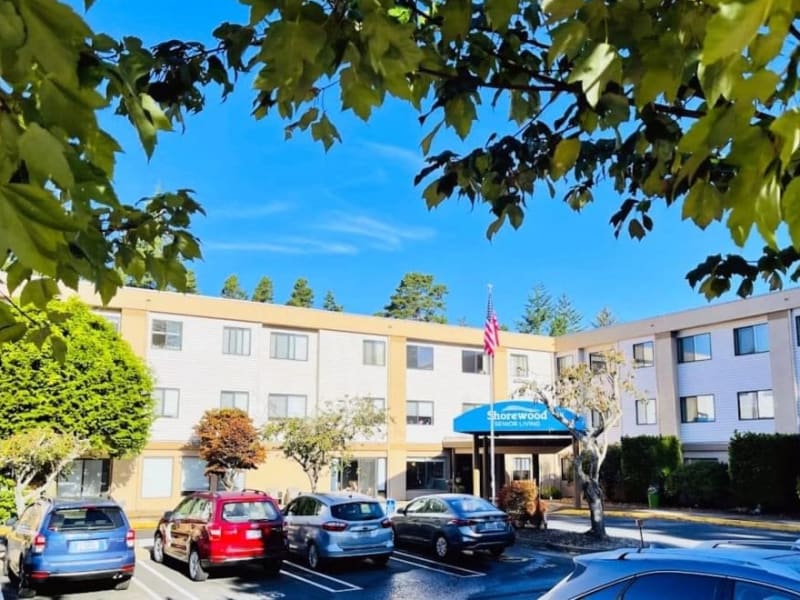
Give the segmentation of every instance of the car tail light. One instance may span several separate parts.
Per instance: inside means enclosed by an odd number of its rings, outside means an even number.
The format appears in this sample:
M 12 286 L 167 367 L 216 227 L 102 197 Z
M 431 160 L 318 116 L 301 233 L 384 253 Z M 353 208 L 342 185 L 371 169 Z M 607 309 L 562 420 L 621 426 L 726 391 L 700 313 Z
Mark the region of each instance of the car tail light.
M 48 578 L 49 576 L 49 572 L 41 571 L 35 571 L 30 574 L 31 579 L 36 580 L 44 580 Z
M 209 538 L 214 539 L 221 538 L 222 532 L 222 528 L 218 526 L 208 526 L 207 530 Z
M 46 536 L 39 534 L 35 536 L 33 542 L 32 551 L 36 554 L 40 554 L 44 552 L 46 544 Z
M 336 521 L 327 522 L 322 524 L 322 530 L 337 532 L 346 530 L 348 526 L 347 522 Z
M 381 521 L 381 527 L 385 528 L 389 528 L 392 526 L 392 522 L 390 519 L 386 518 Z
M 125 537 L 126 545 L 129 548 L 134 548 L 135 544 L 135 532 L 133 529 L 129 529 L 131 530 L 128 530 Z
M 463 519 L 457 518 L 449 521 L 448 520 L 448 524 L 458 526 L 456 527 L 470 526 L 474 526 L 476 523 L 476 521 L 469 519 Z
M 120 570 L 124 573 L 133 573 L 135 569 L 135 565 L 133 564 L 129 564 L 131 565 L 125 565 L 120 568 Z

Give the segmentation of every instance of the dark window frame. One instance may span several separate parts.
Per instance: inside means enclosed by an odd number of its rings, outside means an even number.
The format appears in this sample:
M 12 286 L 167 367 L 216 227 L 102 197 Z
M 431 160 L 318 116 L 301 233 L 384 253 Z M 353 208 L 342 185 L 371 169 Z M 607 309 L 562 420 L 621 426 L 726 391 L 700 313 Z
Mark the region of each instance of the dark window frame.
M 756 421 L 775 420 L 774 411 L 774 396 L 771 389 L 764 389 L 760 390 L 749 390 L 737 392 L 737 399 L 738 419 L 741 421 Z M 759 414 L 759 395 L 764 392 L 769 392 L 772 398 L 772 409 L 773 415 L 770 417 L 764 417 L 758 416 L 753 418 L 743 417 L 742 414 L 742 396 L 748 394 L 755 394 L 755 412 Z
M 759 323 L 757 324 L 740 327 L 733 329 L 734 343 L 734 354 L 737 356 L 743 356 L 755 354 L 769 353 L 768 323 Z M 751 331 L 752 341 L 752 350 L 743 349 L 741 335 Z M 766 348 L 759 349 L 758 341 L 759 337 L 756 333 L 757 329 L 765 331 L 764 337 L 766 342 Z
M 680 364 L 694 362 L 700 362 L 713 359 L 713 355 L 711 339 L 711 335 L 708 333 L 695 334 L 684 336 L 677 338 L 678 362 Z M 697 353 L 695 349 L 695 339 L 706 337 L 708 341 L 708 357 L 696 358 Z M 691 340 L 691 350 L 685 348 Z
M 462 349 L 461 354 L 461 372 L 468 374 L 488 374 L 488 364 L 484 364 L 484 355 L 482 351 L 474 350 Z M 467 370 L 468 365 L 475 369 L 473 370 Z
M 692 395 L 684 396 L 680 397 L 679 404 L 680 402 L 680 415 L 682 424 L 703 423 L 712 423 L 716 421 L 716 417 L 715 394 L 694 394 Z M 694 399 L 696 404 L 700 398 L 706 398 L 708 397 L 712 398 L 712 405 L 713 413 L 712 418 L 702 419 L 687 420 L 687 409 L 686 402 L 690 399 Z M 699 416 L 699 410 L 696 410 Z
M 407 369 L 424 370 L 434 370 L 435 360 L 435 356 L 434 347 L 429 345 L 411 344 L 406 345 L 406 365 Z M 429 363 L 420 361 L 420 358 L 425 358 L 420 356 L 420 351 L 424 351 L 430 350 L 430 359 Z
M 645 368 L 654 366 L 654 343 L 651 341 L 646 341 L 644 342 L 634 343 L 632 347 L 633 364 L 634 368 Z M 641 357 L 637 357 L 637 348 L 641 351 Z M 648 359 L 646 350 L 649 346 L 649 359 Z
M 635 404 L 636 422 L 637 425 L 657 425 L 657 408 L 654 412 L 653 422 L 647 421 L 648 406 L 651 402 L 656 406 L 656 398 L 641 398 L 637 399 Z M 639 408 L 641 403 L 644 403 L 644 420 L 640 420 L 640 410 Z

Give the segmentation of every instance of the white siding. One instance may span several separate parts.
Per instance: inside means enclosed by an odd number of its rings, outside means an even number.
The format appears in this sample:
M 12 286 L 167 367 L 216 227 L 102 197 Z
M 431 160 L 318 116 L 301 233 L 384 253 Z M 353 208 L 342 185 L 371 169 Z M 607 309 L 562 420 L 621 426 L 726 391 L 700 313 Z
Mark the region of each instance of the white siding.
M 671 398 L 663 400 L 657 397 L 656 366 L 634 368 L 633 349 L 634 344 L 649 342 L 654 343 L 654 339 L 650 336 L 618 342 L 618 349 L 624 356 L 627 363 L 631 368 L 631 373 L 633 377 L 633 384 L 641 398 L 656 398 L 656 406 L 663 401 L 672 402 Z M 638 425 L 636 421 L 636 395 L 622 393 L 622 416 L 620 424 L 620 436 L 658 435 L 659 431 L 657 420 L 655 425 Z M 664 367 L 669 368 L 670 364 Z

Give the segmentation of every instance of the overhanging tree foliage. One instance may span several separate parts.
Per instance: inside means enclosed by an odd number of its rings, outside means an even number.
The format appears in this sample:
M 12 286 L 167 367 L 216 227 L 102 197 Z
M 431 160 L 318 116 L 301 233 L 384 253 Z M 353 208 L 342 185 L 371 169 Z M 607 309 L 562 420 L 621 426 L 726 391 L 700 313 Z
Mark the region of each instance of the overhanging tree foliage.
M 195 432 L 199 439 L 200 456 L 207 464 L 205 473 L 218 475 L 226 491 L 234 489 L 236 476 L 244 470 L 255 469 L 266 460 L 266 451 L 260 439 L 258 431 L 254 425 L 251 417 L 244 410 L 233 408 L 206 410 L 201 420 L 195 427 Z
M 323 470 L 330 467 L 334 459 L 338 458 L 343 463 L 350 459 L 353 442 L 360 438 L 368 438 L 388 422 L 386 411 L 378 409 L 371 398 L 358 398 L 347 401 L 327 405 L 315 415 L 303 418 L 289 418 L 268 423 L 263 430 L 264 439 L 276 443 L 286 458 L 294 461 L 301 467 L 308 477 L 312 492 L 316 491 L 318 482 Z
M 534 381 L 529 382 L 521 391 L 543 401 L 552 415 L 563 424 L 580 444 L 580 456 L 574 458 L 581 490 L 589 506 L 591 527 L 586 533 L 601 538 L 606 537 L 604 514 L 603 493 L 600 484 L 600 470 L 608 449 L 607 432 L 619 422 L 621 415 L 621 398 L 623 394 L 638 396 L 639 392 L 634 387 L 632 370 L 628 368 L 623 355 L 616 351 L 603 351 L 604 363 L 593 368 L 587 364 L 581 363 L 563 370 L 554 384 L 539 385 Z M 565 413 L 560 409 L 567 409 L 570 413 Z
M 42 347 L 25 340 L 4 344 L 0 353 L 0 438 L 6 438 L 18 432 L 46 425 L 59 433 L 70 434 L 89 441 L 91 452 L 102 456 L 119 457 L 136 455 L 143 449 L 149 437 L 153 419 L 152 378 L 148 368 L 104 318 L 92 313 L 88 307 L 75 298 L 63 303 L 52 302 L 49 306 L 49 317 L 56 319 L 58 329 Z M 36 325 L 47 315 L 30 309 L 28 315 Z

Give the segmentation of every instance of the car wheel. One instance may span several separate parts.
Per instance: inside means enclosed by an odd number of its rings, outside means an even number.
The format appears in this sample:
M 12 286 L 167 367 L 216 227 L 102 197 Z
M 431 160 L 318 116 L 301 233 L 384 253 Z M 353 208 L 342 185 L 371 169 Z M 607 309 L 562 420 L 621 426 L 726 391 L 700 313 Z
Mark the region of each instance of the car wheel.
M 164 548 L 163 537 L 159 534 L 155 534 L 153 546 L 151 552 L 151 557 L 154 562 L 159 563 L 164 563 Z
M 316 545 L 313 542 L 308 544 L 306 555 L 307 562 L 309 567 L 314 570 L 320 570 L 323 564 L 323 560 L 320 556 L 319 551 Z
M 372 556 L 372 560 L 375 565 L 379 567 L 385 567 L 388 563 L 391 555 L 380 555 L 378 556 Z
M 199 554 L 196 547 L 192 547 L 189 555 L 188 566 L 189 576 L 193 581 L 200 582 L 205 581 L 208 577 L 208 572 L 203 567 L 200 560 Z
M 492 557 L 497 558 L 498 558 L 504 553 L 505 549 L 504 547 L 494 547 L 496 548 L 491 548 L 489 551 Z
M 449 560 L 454 555 L 451 547 L 445 536 L 442 534 L 438 534 L 435 538 L 433 547 L 436 557 L 442 560 Z
M 126 579 L 119 581 L 114 585 L 114 589 L 119 591 L 128 590 L 131 584 L 131 580 L 130 578 L 126 578 Z
M 282 560 L 268 560 L 264 562 L 264 570 L 267 575 L 273 577 L 278 576 L 282 567 Z

